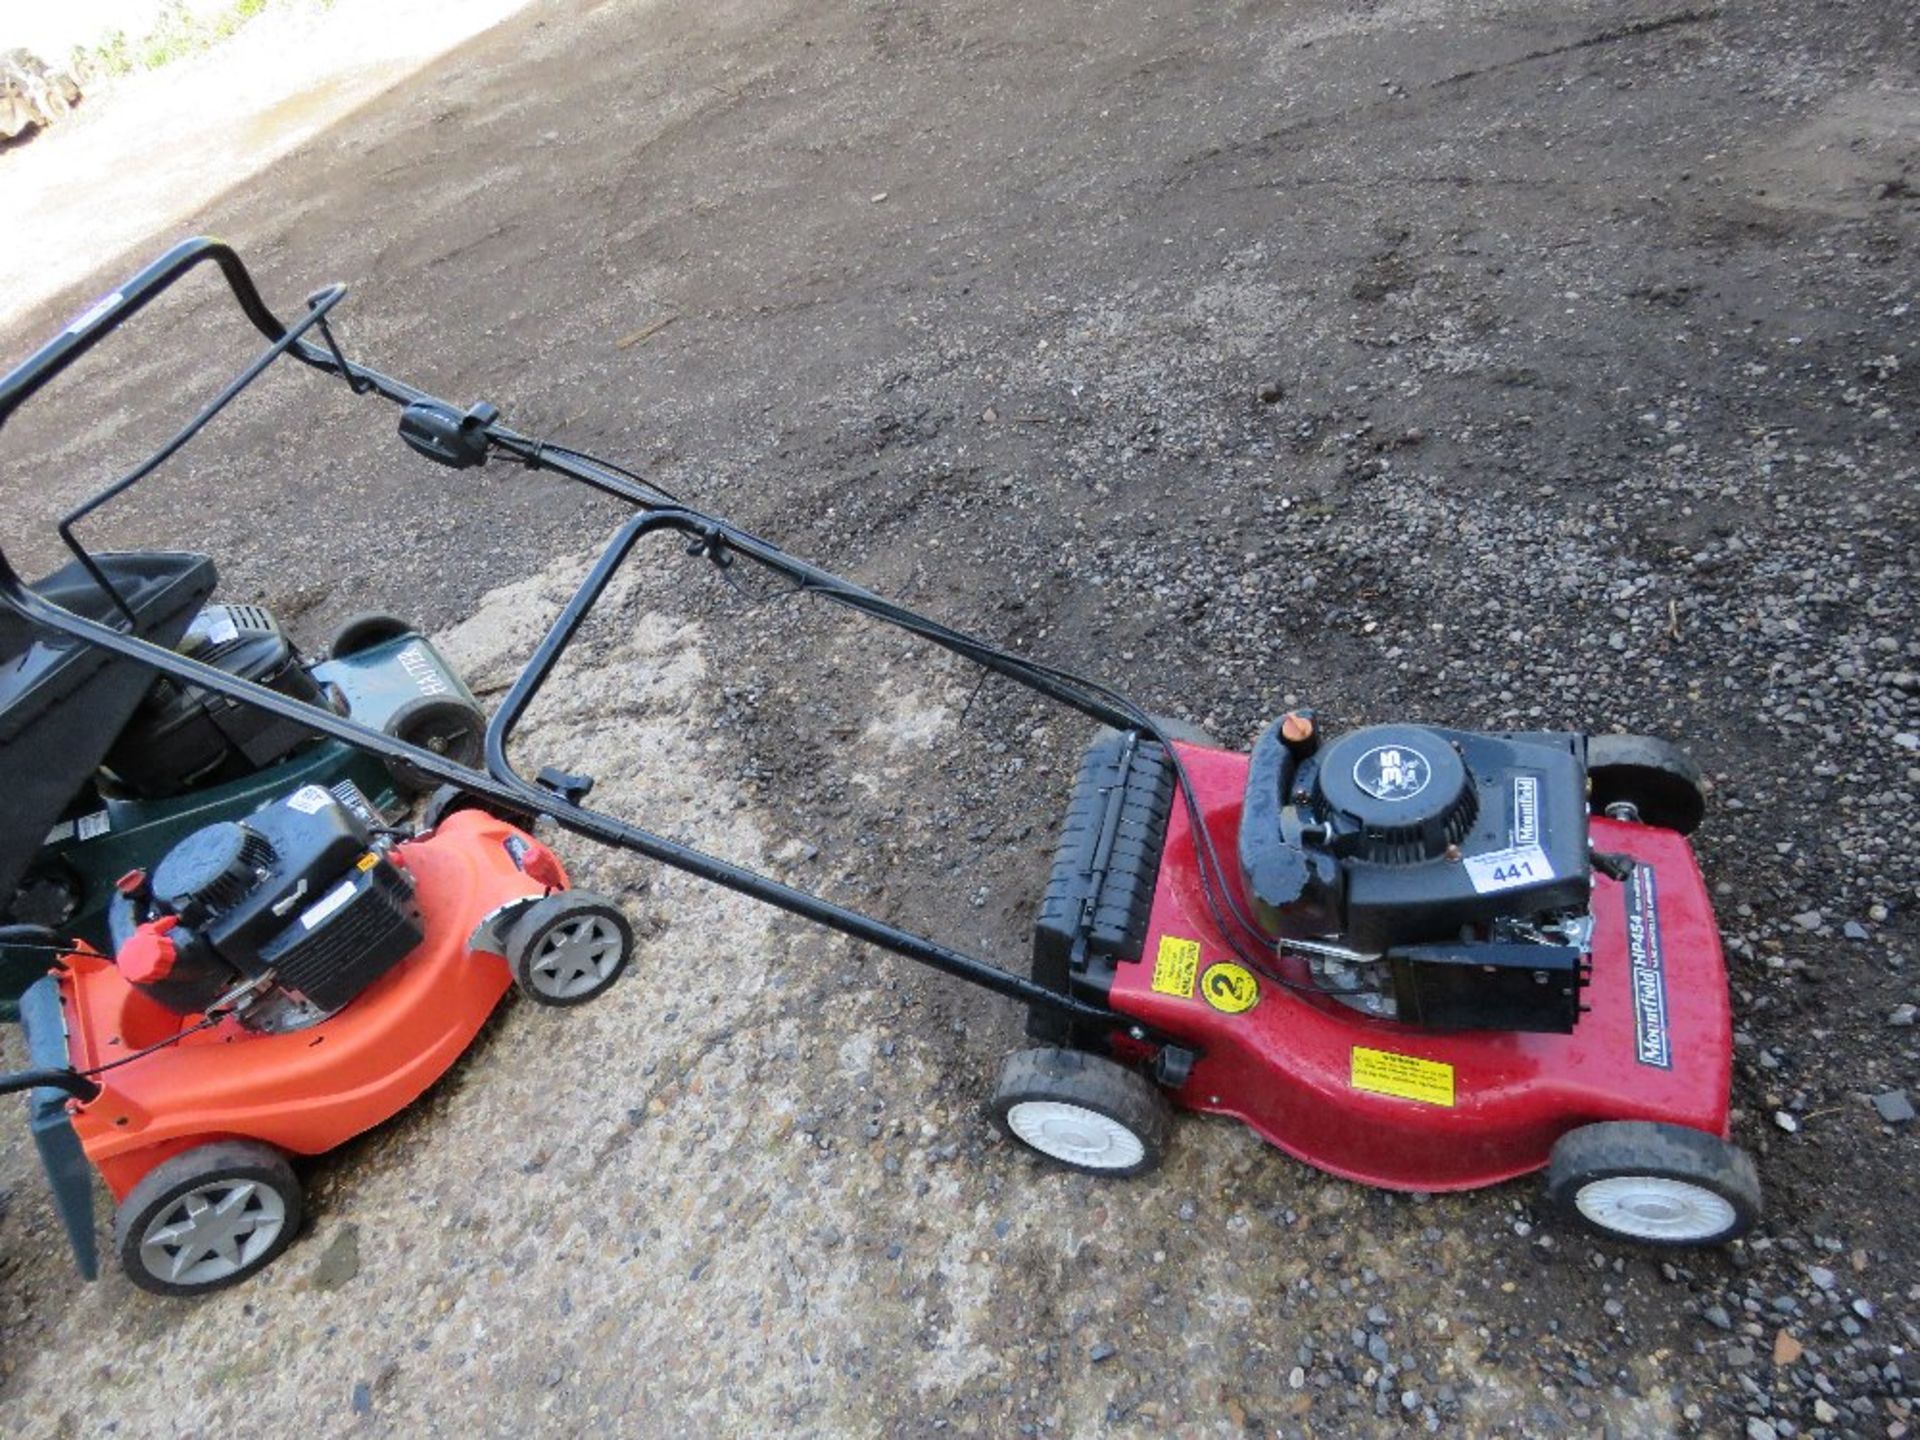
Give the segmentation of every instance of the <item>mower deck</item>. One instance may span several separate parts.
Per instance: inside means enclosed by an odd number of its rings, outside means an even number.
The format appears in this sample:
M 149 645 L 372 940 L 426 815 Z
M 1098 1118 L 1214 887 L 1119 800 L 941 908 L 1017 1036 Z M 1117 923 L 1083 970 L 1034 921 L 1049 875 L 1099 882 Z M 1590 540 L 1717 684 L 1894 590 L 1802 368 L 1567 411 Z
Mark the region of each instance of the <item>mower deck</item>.
M 1731 1049 L 1730 1013 L 1723 959 L 1706 889 L 1687 840 L 1669 831 L 1595 817 L 1590 826 L 1594 848 L 1631 856 L 1638 864 L 1625 884 L 1595 875 L 1592 981 L 1583 994 L 1589 1008 L 1571 1035 L 1483 1031 L 1438 1032 L 1366 1017 L 1332 998 L 1249 975 L 1216 925 L 1201 887 L 1186 809 L 1172 806 L 1143 951 L 1115 966 L 1111 1006 L 1203 1051 L 1174 1098 L 1187 1109 L 1233 1116 L 1300 1161 L 1349 1179 L 1397 1190 L 1443 1191 L 1493 1184 L 1544 1167 L 1555 1139 L 1577 1126 L 1605 1120 L 1649 1120 L 1727 1136 Z M 1232 854 L 1249 757 L 1181 744 L 1179 751 L 1217 850 Z M 1641 917 L 1629 934 L 1629 901 Z
M 103 1075 L 103 1091 L 94 1101 L 68 1105 L 73 1131 L 117 1199 L 124 1199 L 142 1177 L 173 1154 L 213 1139 L 248 1137 L 293 1154 L 320 1154 L 392 1116 L 424 1092 L 469 1045 L 513 980 L 502 957 L 469 947 L 484 921 L 504 904 L 545 894 L 545 886 L 517 867 L 505 841 L 522 833 L 475 809 L 453 814 L 431 835 L 396 851 L 415 878 L 427 940 L 338 1014 L 310 1028 L 272 1035 L 247 1031 L 235 1017 Z M 190 1022 L 128 985 L 114 965 L 95 954 L 70 956 L 67 973 L 38 983 L 57 986 L 71 1063 L 80 1070 L 105 1065 L 181 1032 Z M 23 1006 L 32 1026 L 36 1006 Z

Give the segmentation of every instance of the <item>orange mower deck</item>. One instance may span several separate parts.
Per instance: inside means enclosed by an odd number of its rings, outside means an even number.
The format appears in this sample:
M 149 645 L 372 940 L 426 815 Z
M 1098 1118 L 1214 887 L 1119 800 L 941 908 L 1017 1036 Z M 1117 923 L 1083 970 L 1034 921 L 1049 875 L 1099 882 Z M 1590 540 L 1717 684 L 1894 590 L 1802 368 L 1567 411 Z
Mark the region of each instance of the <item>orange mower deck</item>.
M 537 847 L 523 832 L 476 809 L 453 814 L 431 836 L 404 844 L 394 853 L 417 882 L 417 897 L 426 921 L 426 941 L 339 1013 L 311 1028 L 271 1036 L 248 1031 L 234 1018 L 101 1075 L 103 1090 L 92 1102 L 69 1102 L 69 1115 L 86 1155 L 121 1200 L 154 1168 L 180 1151 L 214 1140 L 244 1137 L 302 1156 L 325 1152 L 388 1119 L 421 1095 L 465 1051 L 513 980 L 502 956 L 470 947 L 485 920 L 504 905 L 545 894 L 548 888 L 517 866 L 505 843 L 510 836 Z M 71 955 L 59 987 L 72 1065 L 83 1070 L 106 1065 L 177 1034 L 191 1024 L 130 986 L 111 963 L 91 953 Z

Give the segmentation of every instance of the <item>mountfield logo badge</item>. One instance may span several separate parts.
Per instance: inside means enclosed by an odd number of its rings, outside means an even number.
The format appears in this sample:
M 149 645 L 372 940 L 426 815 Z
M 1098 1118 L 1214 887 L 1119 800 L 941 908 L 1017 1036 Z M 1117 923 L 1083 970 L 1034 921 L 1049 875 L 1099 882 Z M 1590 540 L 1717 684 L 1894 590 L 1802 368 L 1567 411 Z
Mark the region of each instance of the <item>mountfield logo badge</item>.
M 1626 931 L 1635 1022 L 1636 1059 L 1640 1064 L 1661 1069 L 1672 1069 L 1666 988 L 1653 870 L 1645 865 L 1638 865 L 1624 889 Z
M 1537 843 L 1539 837 L 1538 802 L 1539 780 L 1534 775 L 1519 775 L 1513 779 L 1513 804 L 1509 844 L 1517 846 Z

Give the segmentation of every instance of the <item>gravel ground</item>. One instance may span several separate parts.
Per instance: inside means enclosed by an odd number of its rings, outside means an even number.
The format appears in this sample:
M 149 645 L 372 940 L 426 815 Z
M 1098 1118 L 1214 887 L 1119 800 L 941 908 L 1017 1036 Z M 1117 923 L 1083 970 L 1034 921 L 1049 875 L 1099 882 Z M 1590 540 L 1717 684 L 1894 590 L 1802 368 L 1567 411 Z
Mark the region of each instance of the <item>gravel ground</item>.
M 952 621 L 1088 671 L 1238 743 L 1283 704 L 1310 700 L 1329 719 L 1645 730 L 1681 738 L 1711 775 L 1713 811 L 1697 842 L 1727 930 L 1736 1003 L 1735 1138 L 1757 1154 L 1771 1209 L 1756 1236 L 1724 1253 L 1661 1257 L 1589 1241 L 1544 1211 L 1529 1183 L 1438 1199 L 1378 1194 L 1315 1175 L 1226 1123 L 1183 1122 L 1167 1169 L 1126 1187 L 1046 1173 L 993 1138 L 977 1106 L 1021 1026 L 1010 1007 L 625 859 L 575 853 L 586 880 L 626 893 L 647 937 L 636 975 L 578 1016 L 514 1008 L 420 1109 L 316 1166 L 310 1234 L 258 1282 L 195 1307 L 69 1282 L 25 1145 L 0 1141 L 0 1393 L 26 1433 L 394 1432 L 634 1433 L 1307 1434 L 1907 1435 L 1920 1322 L 1911 1098 L 1920 1095 L 1914 1001 L 1920 643 L 1914 637 L 1920 19 L 1900 6 L 1784 0 L 1718 9 L 1584 3 L 1222 4 L 733 4 L 536 5 L 211 206 L 200 220 L 241 243 L 280 302 L 335 277 L 356 285 L 341 328 L 358 353 L 455 398 L 495 400 L 525 429 L 607 451 L 801 552 Z M 721 587 L 673 550 L 630 581 L 534 719 L 524 760 L 593 771 L 609 807 L 1016 965 L 1080 728 L 1072 719 L 827 613 Z M 156 495 L 99 524 L 102 539 L 200 544 L 307 639 L 375 602 L 420 615 L 493 696 L 614 518 L 608 506 L 505 471 L 454 477 L 411 462 L 365 402 L 286 376 L 220 426 Z M 158 311 L 77 404 L 48 400 L 8 430 L 5 533 L 25 537 L 142 436 L 232 331 L 206 300 Z M 52 308 L 3 336 L 10 356 L 58 321 Z

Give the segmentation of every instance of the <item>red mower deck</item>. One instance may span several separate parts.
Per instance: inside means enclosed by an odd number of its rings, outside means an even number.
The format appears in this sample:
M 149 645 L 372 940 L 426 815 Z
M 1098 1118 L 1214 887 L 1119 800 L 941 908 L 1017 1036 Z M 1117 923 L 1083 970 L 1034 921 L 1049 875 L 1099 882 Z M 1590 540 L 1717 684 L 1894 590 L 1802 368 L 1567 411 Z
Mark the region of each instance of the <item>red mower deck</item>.
M 1399 1191 L 1444 1191 L 1484 1186 L 1543 1168 L 1555 1139 L 1580 1125 L 1605 1120 L 1651 1120 L 1726 1137 L 1731 1056 L 1731 1020 L 1722 953 L 1705 886 L 1687 840 L 1672 832 L 1595 817 L 1590 821 L 1593 845 L 1639 861 L 1626 885 L 1595 875 L 1592 980 L 1583 993 L 1588 1008 L 1573 1033 L 1437 1032 L 1370 1018 L 1321 993 L 1249 975 L 1217 928 L 1200 887 L 1192 835 L 1184 806 L 1173 807 L 1142 958 L 1119 964 L 1110 997 L 1114 1008 L 1189 1041 L 1204 1054 L 1174 1098 L 1184 1108 L 1236 1117 L 1288 1154 L 1338 1176 Z M 1179 751 L 1217 848 L 1231 854 L 1248 770 L 1247 756 L 1181 744 Z M 1626 886 L 1640 886 L 1636 909 L 1652 918 L 1629 938 Z

